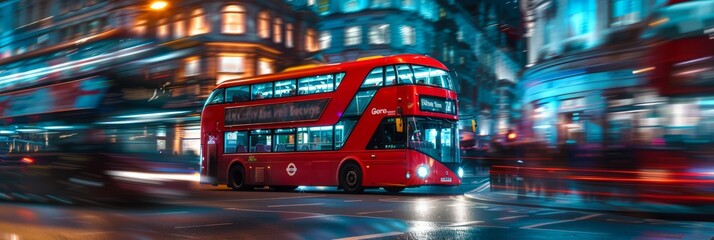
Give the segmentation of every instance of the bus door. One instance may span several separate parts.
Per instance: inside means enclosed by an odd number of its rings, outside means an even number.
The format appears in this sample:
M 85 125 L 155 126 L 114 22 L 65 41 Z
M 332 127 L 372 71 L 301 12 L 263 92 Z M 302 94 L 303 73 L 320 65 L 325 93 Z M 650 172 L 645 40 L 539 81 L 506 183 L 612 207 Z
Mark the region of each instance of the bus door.
M 206 180 L 208 184 L 217 185 L 218 169 L 218 152 L 217 147 L 219 139 L 218 139 L 217 135 L 209 133 L 207 138 L 207 142 L 205 143 L 206 149 L 206 171 L 207 178 Z

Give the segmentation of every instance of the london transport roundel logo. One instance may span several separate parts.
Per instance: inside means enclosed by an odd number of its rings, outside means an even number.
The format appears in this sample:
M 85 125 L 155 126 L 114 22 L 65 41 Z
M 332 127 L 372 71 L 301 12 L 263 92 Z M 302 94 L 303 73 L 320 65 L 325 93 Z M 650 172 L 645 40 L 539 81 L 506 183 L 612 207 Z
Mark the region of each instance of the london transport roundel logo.
M 289 176 L 293 176 L 297 172 L 297 168 L 295 164 L 293 163 L 289 163 L 286 169 L 286 171 Z

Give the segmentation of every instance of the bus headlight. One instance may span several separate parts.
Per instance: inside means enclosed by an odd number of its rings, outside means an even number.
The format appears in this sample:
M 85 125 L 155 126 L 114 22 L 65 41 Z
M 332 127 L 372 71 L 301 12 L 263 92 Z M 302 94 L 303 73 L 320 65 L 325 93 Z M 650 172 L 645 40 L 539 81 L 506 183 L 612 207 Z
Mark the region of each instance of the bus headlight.
M 424 178 L 428 175 L 428 168 L 425 166 L 424 165 L 420 166 L 417 170 L 417 173 L 419 177 Z
M 459 178 L 463 178 L 464 173 L 464 169 L 463 171 L 462 167 L 459 167 L 457 171 L 457 173 L 459 177 Z

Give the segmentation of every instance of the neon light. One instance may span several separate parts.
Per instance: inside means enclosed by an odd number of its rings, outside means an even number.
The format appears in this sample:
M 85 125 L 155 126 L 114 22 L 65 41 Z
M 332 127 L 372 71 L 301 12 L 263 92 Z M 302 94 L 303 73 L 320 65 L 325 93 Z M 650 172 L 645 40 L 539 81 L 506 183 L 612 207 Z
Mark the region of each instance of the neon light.
M 152 49 L 142 49 L 134 51 L 137 48 L 143 47 L 149 44 L 143 44 L 136 46 L 127 48 L 111 54 L 96 56 L 80 60 L 68 62 L 52 66 L 40 68 L 20 73 L 13 74 L 8 76 L 0 77 L 0 86 L 19 83 L 29 78 L 41 76 L 59 72 L 74 68 L 78 68 L 89 65 L 96 64 L 141 53 Z
M 661 25 L 669 21 L 669 18 L 665 17 L 664 17 L 649 23 L 648 25 L 651 27 L 655 27 L 656 26 Z
M 128 115 L 114 117 L 117 118 L 152 118 L 157 117 L 170 115 L 174 115 L 187 113 L 190 111 L 173 111 L 169 112 L 160 112 L 156 113 L 138 114 Z
M 632 74 L 639 74 L 645 72 L 651 71 L 657 69 L 654 67 L 646 67 L 648 68 L 644 68 L 635 70 L 632 71 Z

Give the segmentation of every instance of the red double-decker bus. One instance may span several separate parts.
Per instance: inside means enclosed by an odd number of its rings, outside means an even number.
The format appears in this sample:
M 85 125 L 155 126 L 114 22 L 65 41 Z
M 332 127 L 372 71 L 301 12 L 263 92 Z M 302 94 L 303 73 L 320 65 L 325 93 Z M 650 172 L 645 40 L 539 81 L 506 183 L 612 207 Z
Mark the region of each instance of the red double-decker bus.
M 316 186 L 336 186 L 349 193 L 360 193 L 366 188 L 383 188 L 390 192 L 400 192 L 406 188 L 427 185 L 459 185 L 463 174 L 460 165 L 455 84 L 446 67 L 435 59 L 421 55 L 397 55 L 386 57 L 372 57 L 350 62 L 320 66 L 299 67 L 279 73 L 252 78 L 227 81 L 217 86 L 206 102 L 201 118 L 201 182 L 215 185 L 225 184 L 236 191 L 267 186 L 282 190 L 291 190 L 303 185 Z

